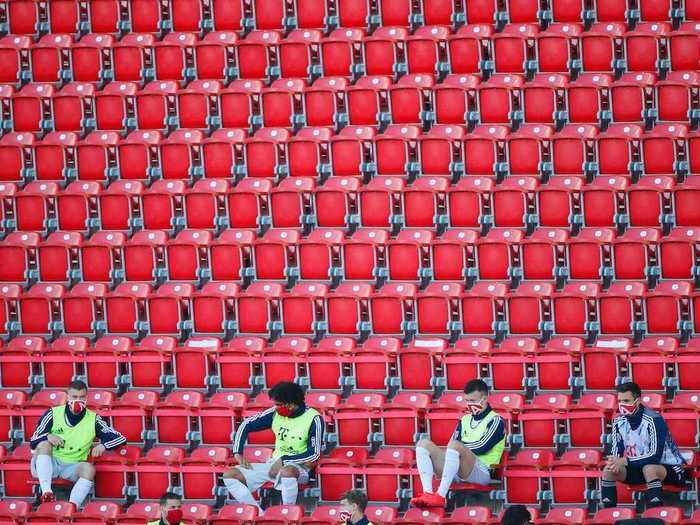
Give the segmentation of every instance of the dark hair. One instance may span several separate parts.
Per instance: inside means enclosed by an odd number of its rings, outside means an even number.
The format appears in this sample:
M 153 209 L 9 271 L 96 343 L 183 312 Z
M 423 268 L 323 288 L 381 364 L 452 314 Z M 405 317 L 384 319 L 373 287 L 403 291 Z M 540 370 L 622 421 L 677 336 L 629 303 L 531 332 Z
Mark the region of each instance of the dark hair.
M 488 386 L 483 380 L 479 379 L 473 379 L 466 383 L 464 390 L 465 394 L 469 394 L 478 391 L 484 395 L 488 395 Z
M 632 382 L 628 382 L 618 385 L 616 388 L 617 393 L 625 393 L 630 392 L 635 399 L 641 397 L 641 389 L 636 383 Z
M 67 388 L 69 390 L 83 391 L 84 389 L 86 392 L 88 388 L 87 385 L 84 381 L 80 380 L 75 380 L 70 382 Z
M 159 501 L 160 505 L 162 506 L 166 504 L 168 500 L 175 500 L 182 501 L 182 497 L 178 494 L 174 492 L 168 491 L 162 495 Z
M 527 525 L 531 520 L 531 515 L 527 508 L 523 505 L 511 505 L 504 513 L 501 521 L 501 525 Z
M 299 406 L 304 403 L 304 390 L 298 384 L 291 382 L 280 382 L 273 386 L 269 393 L 269 397 L 275 402 L 285 404 L 293 404 Z
M 364 514 L 367 506 L 368 500 L 366 493 L 361 490 L 354 489 L 346 492 L 341 496 L 341 501 L 346 500 L 349 502 L 357 505 Z

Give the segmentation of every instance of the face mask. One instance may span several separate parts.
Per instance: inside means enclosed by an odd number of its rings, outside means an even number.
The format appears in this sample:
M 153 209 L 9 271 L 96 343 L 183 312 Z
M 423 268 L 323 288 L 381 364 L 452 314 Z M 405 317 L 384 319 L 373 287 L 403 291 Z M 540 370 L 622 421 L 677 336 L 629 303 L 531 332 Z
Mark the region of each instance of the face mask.
M 631 403 L 619 403 L 618 405 L 620 414 L 624 416 L 629 416 L 633 414 L 636 410 L 638 406 L 638 401 Z
M 470 411 L 472 415 L 477 415 L 482 411 L 483 407 L 483 406 L 482 402 L 467 402 L 467 407 L 469 411 Z
M 166 518 L 170 525 L 177 525 L 181 522 L 183 515 L 182 509 L 171 509 L 167 511 Z
M 84 401 L 76 400 L 75 400 L 70 403 L 70 407 L 71 411 L 75 414 L 81 413 L 86 407 L 86 403 Z
M 342 523 L 346 523 L 350 521 L 352 513 L 347 510 L 341 510 L 339 513 L 339 521 Z
M 293 414 L 294 410 L 286 406 L 277 406 L 276 409 L 277 414 L 284 417 L 289 417 Z

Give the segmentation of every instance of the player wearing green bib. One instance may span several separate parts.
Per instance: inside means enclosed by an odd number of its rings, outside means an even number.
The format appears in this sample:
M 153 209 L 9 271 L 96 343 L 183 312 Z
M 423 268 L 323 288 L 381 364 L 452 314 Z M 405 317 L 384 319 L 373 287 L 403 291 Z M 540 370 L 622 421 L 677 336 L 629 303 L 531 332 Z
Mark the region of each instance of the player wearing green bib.
M 233 498 L 241 503 L 257 505 L 252 493 L 266 483 L 271 481 L 281 492 L 283 504 L 296 504 L 299 484 L 308 483 L 309 471 L 320 458 L 324 427 L 322 418 L 316 410 L 305 405 L 303 389 L 295 383 L 281 382 L 270 390 L 269 395 L 274 403 L 273 407 L 245 420 L 237 430 L 233 446 L 235 457 L 239 465 L 224 474 L 224 483 Z M 250 463 L 243 455 L 248 433 L 272 428 L 275 438 L 275 448 L 271 459 L 265 463 Z
M 182 498 L 178 494 L 171 492 L 166 492 L 160 499 L 160 512 L 161 516 L 159 520 L 155 520 L 147 523 L 147 525 L 180 525 L 183 517 L 182 504 Z
M 126 439 L 91 410 L 87 409 L 87 385 L 81 381 L 73 381 L 67 388 L 67 404 L 51 407 L 43 414 L 31 439 L 31 446 L 33 453 L 31 464 L 32 475 L 39 480 L 42 502 L 53 501 L 52 479 L 59 478 L 75 482 L 70 495 L 70 501 L 79 507 L 91 491 L 95 474 L 95 467 L 87 461 L 89 457 L 97 458 L 107 450 L 113 449 L 126 443 Z M 95 438 L 101 442 L 93 447 Z
M 499 464 L 505 445 L 505 426 L 502 418 L 493 411 L 488 403 L 488 388 L 484 381 L 476 379 L 468 382 L 465 386 L 465 399 L 469 412 L 462 417 L 446 450 L 441 449 L 430 440 L 424 439 L 418 442 L 416 450 L 416 463 L 424 493 L 410 500 L 413 505 L 421 507 L 444 506 L 446 502 L 445 498 L 453 481 L 480 484 L 487 484 L 491 482 L 490 473 L 491 466 Z M 433 493 L 433 479 L 435 472 L 441 478 L 437 492 Z

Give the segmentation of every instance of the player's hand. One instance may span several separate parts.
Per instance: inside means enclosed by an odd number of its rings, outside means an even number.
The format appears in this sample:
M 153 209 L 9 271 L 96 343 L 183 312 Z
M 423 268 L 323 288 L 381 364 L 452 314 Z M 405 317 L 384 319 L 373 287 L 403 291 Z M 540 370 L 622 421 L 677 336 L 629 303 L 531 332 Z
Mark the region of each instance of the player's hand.
M 281 459 L 278 459 L 278 460 L 274 462 L 270 468 L 269 473 L 268 472 L 269 477 L 273 479 L 276 478 L 280 471 L 283 465 Z
M 239 466 L 246 469 L 250 469 L 251 467 L 250 462 L 242 455 L 244 454 L 235 454 L 234 457 L 236 460 Z
M 92 458 L 97 458 L 101 456 L 106 450 L 106 449 L 103 444 L 98 444 L 97 446 L 93 447 L 91 454 Z
M 64 446 L 65 442 L 64 441 L 61 437 L 51 434 L 50 433 L 47 437 L 47 441 L 52 445 L 56 447 L 60 447 Z

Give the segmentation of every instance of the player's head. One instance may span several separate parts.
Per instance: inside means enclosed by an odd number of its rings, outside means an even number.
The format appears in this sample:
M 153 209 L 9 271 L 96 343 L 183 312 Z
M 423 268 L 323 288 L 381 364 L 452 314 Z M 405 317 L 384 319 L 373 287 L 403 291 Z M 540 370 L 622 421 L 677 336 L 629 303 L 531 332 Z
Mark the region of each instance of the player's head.
M 366 493 L 360 490 L 350 490 L 343 494 L 340 501 L 341 509 L 340 513 L 341 521 L 349 521 L 354 522 L 359 521 L 364 514 L 367 506 L 368 500 Z
M 161 517 L 166 524 L 171 525 L 178 525 L 182 520 L 182 512 L 181 508 L 182 504 L 182 500 L 181 496 L 173 492 L 167 492 L 160 497 Z
M 511 505 L 504 513 L 501 521 L 501 525 L 527 525 L 531 523 L 531 515 L 527 508 L 523 505 Z
M 78 414 L 85 410 L 87 403 L 87 386 L 83 381 L 75 380 L 68 385 L 67 392 L 67 404 L 72 413 Z
M 624 416 L 629 416 L 635 413 L 640 406 L 641 402 L 641 391 L 638 385 L 633 382 L 627 382 L 621 384 L 616 387 L 619 412 Z
M 488 388 L 485 382 L 479 379 L 473 379 L 466 383 L 464 389 L 468 410 L 474 415 L 479 414 L 485 410 L 487 406 L 488 392 Z
M 275 404 L 278 415 L 287 417 L 294 413 L 304 402 L 304 391 L 298 384 L 290 382 L 279 382 L 269 391 L 269 396 Z

